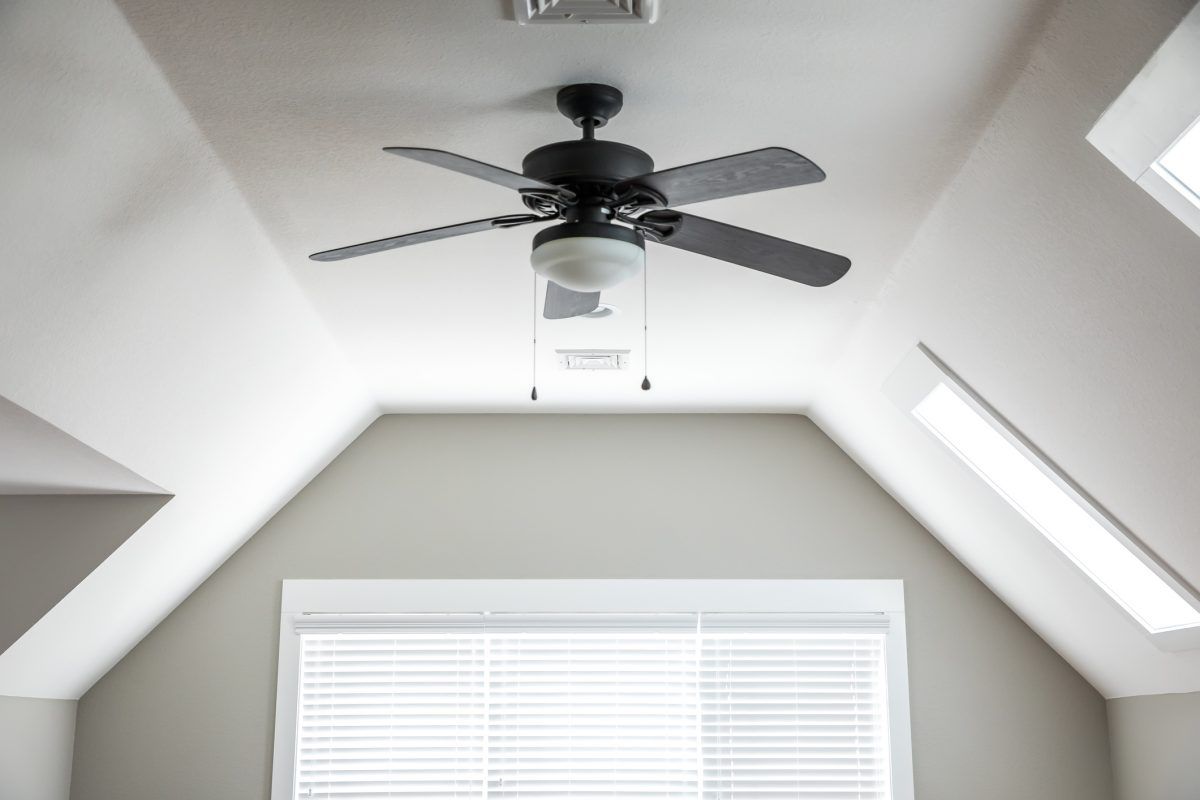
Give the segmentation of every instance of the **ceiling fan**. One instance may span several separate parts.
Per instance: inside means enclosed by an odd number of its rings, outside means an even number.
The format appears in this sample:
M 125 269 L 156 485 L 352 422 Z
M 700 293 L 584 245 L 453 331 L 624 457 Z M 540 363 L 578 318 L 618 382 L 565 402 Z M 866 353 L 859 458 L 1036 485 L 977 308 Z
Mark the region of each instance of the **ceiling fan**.
M 645 239 L 715 258 L 811 286 L 827 286 L 842 277 L 851 265 L 846 257 L 675 210 L 675 206 L 822 181 L 826 174 L 810 160 L 788 149 L 772 147 L 657 171 L 649 154 L 626 144 L 595 139 L 594 133 L 621 110 L 624 98 L 617 88 L 600 84 L 573 84 L 557 93 L 557 109 L 582 129 L 582 139 L 544 145 L 524 157 L 521 174 L 442 150 L 388 146 L 384 151 L 515 189 L 531 213 L 500 216 L 441 227 L 315 253 L 312 260 L 334 261 L 475 232 L 542 222 L 560 222 L 534 235 L 531 262 L 534 270 L 549 280 L 543 316 L 551 320 L 585 315 L 599 308 L 601 292 L 637 275 L 644 266 Z

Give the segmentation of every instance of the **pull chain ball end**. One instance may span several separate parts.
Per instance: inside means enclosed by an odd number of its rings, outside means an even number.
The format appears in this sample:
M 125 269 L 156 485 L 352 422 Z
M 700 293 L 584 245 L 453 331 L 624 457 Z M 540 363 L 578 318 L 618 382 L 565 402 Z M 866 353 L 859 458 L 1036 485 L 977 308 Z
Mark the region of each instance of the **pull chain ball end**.
M 538 395 L 537 390 L 535 385 L 531 392 L 531 401 L 538 401 Z
M 641 384 L 641 390 L 647 391 L 651 389 L 651 384 L 646 375 Z

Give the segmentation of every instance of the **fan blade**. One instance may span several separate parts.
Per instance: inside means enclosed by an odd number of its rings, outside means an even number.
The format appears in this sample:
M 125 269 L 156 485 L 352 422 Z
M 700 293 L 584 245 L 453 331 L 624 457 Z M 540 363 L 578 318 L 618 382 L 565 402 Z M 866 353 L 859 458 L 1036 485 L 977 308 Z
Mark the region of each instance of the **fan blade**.
M 726 261 L 807 285 L 821 287 L 835 282 L 849 271 L 851 263 L 846 257 L 712 220 L 668 209 L 648 212 L 638 218 L 646 234 L 652 239 L 666 245 Z
M 399 147 L 385 147 L 384 151 L 393 154 L 450 170 L 497 184 L 519 191 L 533 191 L 558 195 L 567 199 L 574 198 L 574 193 L 564 188 L 516 173 L 502 168 L 449 152 L 434 149 Z
M 825 173 L 810 160 L 785 148 L 771 147 L 682 166 L 634 177 L 622 182 L 617 188 L 622 190 L 637 186 L 644 186 L 665 197 L 667 205 L 676 206 L 727 197 L 819 182 L 825 179 Z
M 393 249 L 496 228 L 517 226 L 539 221 L 546 218 L 533 215 L 508 215 L 492 218 L 484 219 L 431 229 L 320 252 L 311 255 L 310 259 L 323 262 L 334 261 L 381 252 Z
M 565 319 L 579 316 L 589 313 L 599 307 L 600 292 L 579 292 L 567 289 L 552 281 L 548 281 L 544 309 L 544 318 L 549 319 Z

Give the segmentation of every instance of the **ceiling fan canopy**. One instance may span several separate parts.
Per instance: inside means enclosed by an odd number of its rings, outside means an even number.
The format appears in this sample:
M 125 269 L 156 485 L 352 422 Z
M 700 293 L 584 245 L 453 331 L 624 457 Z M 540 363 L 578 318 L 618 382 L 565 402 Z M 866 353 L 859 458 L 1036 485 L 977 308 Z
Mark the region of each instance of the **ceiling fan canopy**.
M 441 150 L 388 146 L 384 151 L 515 189 L 530 213 L 505 215 L 397 236 L 312 254 L 313 261 L 333 261 L 495 228 L 556 222 L 533 237 L 532 267 L 550 281 L 543 315 L 552 320 L 588 314 L 599 306 L 601 292 L 637 275 L 644 268 L 646 240 L 722 260 L 812 286 L 826 286 L 844 276 L 851 262 L 843 256 L 674 210 L 674 206 L 819 182 L 826 174 L 808 159 L 786 148 L 771 147 L 654 172 L 654 162 L 647 153 L 624 143 L 596 139 L 594 134 L 623 108 L 622 92 L 603 84 L 574 84 L 558 91 L 557 109 L 582 129 L 582 139 L 545 144 L 524 157 L 521 174 Z

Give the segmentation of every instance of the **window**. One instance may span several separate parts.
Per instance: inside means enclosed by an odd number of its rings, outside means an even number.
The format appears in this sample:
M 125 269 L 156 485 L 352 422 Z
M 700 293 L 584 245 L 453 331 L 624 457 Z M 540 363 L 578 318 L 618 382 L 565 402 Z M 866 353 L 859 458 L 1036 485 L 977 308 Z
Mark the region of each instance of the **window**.
M 1171 182 L 1176 189 L 1195 205 L 1200 206 L 1200 120 L 1193 122 L 1189 129 L 1157 159 L 1153 167 L 1157 172 Z
M 281 630 L 280 691 L 273 798 L 465 797 L 480 798 L 814 798 L 912 798 L 902 624 L 899 581 L 466 581 L 400 582 L 285 581 L 285 610 L 316 584 L 390 584 L 408 599 L 437 584 L 421 608 L 412 613 L 285 613 Z M 445 584 L 458 584 L 474 602 L 551 604 L 575 604 L 570 612 L 459 611 L 429 613 Z M 701 595 L 734 611 L 629 611 L 630 605 L 693 603 Z M 853 604 L 837 599 L 865 587 L 888 601 L 880 605 L 868 591 Z M 580 604 L 609 606 L 596 612 L 579 612 Z M 756 594 L 764 610 L 746 610 Z M 866 613 L 865 605 L 892 607 Z M 794 611 L 801 601 L 814 611 Z
M 903 364 L 889 390 L 898 403 L 969 467 L 1151 634 L 1160 635 L 1200 626 L 1200 601 L 1115 523 L 1001 421 L 995 414 L 922 349 Z
M 1184 19 L 1135 78 L 1106 111 L 1087 136 L 1087 140 L 1128 176 L 1200 236 L 1200 30 L 1200 6 L 1196 6 Z

